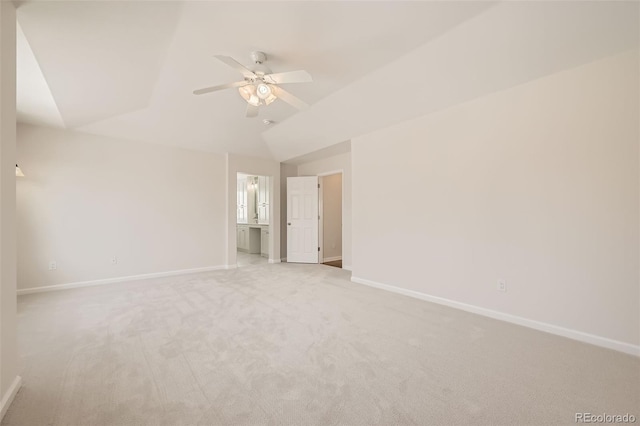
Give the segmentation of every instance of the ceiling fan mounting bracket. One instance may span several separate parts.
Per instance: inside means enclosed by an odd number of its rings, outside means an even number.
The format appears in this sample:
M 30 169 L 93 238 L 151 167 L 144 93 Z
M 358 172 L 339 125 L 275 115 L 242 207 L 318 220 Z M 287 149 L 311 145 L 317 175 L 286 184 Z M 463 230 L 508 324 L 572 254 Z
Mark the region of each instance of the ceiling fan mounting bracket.
M 264 52 L 258 51 L 253 51 L 255 52 L 251 52 L 251 58 L 253 62 L 257 64 L 261 64 L 267 60 L 266 54 Z

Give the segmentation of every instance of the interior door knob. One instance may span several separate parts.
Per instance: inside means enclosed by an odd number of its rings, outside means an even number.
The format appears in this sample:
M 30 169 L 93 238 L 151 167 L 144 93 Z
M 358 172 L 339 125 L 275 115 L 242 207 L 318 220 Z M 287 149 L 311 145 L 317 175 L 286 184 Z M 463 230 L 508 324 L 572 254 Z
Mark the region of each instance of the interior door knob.
M 290 226 L 291 224 L 289 221 L 288 225 Z

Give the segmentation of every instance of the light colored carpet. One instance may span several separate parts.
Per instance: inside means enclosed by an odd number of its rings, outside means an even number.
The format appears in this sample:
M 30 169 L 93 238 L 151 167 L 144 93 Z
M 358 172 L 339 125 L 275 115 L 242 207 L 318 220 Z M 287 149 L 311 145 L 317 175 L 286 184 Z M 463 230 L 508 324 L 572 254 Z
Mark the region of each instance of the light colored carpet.
M 349 272 L 322 265 L 281 264 L 252 266 L 239 269 L 23 296 L 19 297 L 19 328 L 24 384 L 1 425 L 347 425 L 574 424 L 574 412 L 618 414 L 629 412 L 640 418 L 640 360 L 630 356 L 349 282 Z

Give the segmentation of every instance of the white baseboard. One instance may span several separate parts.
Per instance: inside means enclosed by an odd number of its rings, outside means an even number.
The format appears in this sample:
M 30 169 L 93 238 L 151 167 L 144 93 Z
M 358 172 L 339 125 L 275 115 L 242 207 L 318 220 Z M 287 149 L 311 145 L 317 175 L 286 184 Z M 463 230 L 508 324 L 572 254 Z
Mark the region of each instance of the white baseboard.
M 342 268 L 344 270 L 352 271 L 352 266 L 350 265 L 343 265 Z
M 281 263 L 281 259 L 269 259 L 268 262 L 270 264 L 272 264 Z
M 357 283 L 385 290 L 404 295 L 477 314 L 553 334 L 579 341 L 614 350 L 640 357 L 640 346 L 627 343 L 579 331 L 529 319 L 452 300 L 426 294 L 411 290 L 380 283 L 362 278 L 352 276 L 351 281 Z
M 224 269 L 230 270 L 233 269 L 237 269 L 237 264 L 232 264 L 234 265 L 226 265 L 225 264 Z
M 329 262 L 333 261 L 342 260 L 342 256 L 336 256 L 332 257 L 327 257 L 323 259 L 323 263 Z
M 216 266 L 188 269 L 136 275 L 80 282 L 69 283 L 23 289 L 17 289 L 17 295 L 22 295 L 43 292 L 53 291 L 92 286 L 140 280 L 173 276 L 195 273 L 212 271 L 224 269 L 229 269 L 229 265 L 225 266 Z
M 22 384 L 22 380 L 20 376 L 16 376 L 14 380 L 11 385 L 7 391 L 3 396 L 0 402 L 0 421 L 2 420 L 6 412 L 13 401 Z

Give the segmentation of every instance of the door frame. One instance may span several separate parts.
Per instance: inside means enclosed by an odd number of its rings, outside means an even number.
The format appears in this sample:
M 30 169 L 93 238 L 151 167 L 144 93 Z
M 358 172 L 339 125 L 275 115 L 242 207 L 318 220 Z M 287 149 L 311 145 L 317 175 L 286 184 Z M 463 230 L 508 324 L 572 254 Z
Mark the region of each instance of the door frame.
M 268 263 L 279 263 L 280 259 L 280 244 L 275 244 L 274 237 L 274 225 L 275 221 L 274 214 L 274 205 L 275 199 L 279 204 L 279 199 L 274 192 L 276 189 L 276 177 L 268 173 L 260 173 L 247 171 L 243 168 L 239 168 L 234 172 L 237 183 L 237 178 L 239 174 L 251 176 L 264 176 L 269 178 L 269 232 L 270 238 Z M 234 253 L 237 253 L 237 238 L 235 233 L 227 235 L 227 243 L 228 251 L 231 247 Z M 229 193 L 228 202 L 233 207 L 233 211 L 236 211 L 237 201 L 237 191 Z M 233 263 L 228 258 L 226 268 L 233 269 L 238 267 L 237 262 L 237 255 L 233 255 Z M 237 213 L 233 217 L 233 223 L 234 229 L 237 229 Z M 277 250 L 277 255 L 273 252 Z M 277 188 L 280 188 L 278 183 Z
M 320 188 L 318 195 L 319 198 L 318 203 L 319 220 L 318 227 L 318 243 L 320 248 L 319 255 L 319 264 L 324 264 L 324 237 L 323 233 L 324 229 L 323 223 L 324 219 L 323 186 L 323 178 L 330 175 L 341 174 L 341 234 L 342 246 L 344 249 L 344 201 L 345 203 L 344 194 L 344 169 L 338 169 L 331 171 L 317 174 L 318 178 L 319 178 Z

